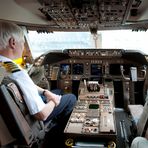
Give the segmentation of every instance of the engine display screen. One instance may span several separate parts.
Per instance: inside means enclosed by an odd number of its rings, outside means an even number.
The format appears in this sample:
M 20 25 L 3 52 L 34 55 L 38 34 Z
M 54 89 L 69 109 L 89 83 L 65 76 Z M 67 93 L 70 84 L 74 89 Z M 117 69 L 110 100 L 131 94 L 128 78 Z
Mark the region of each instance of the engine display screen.
M 72 65 L 72 73 L 75 75 L 82 75 L 84 71 L 84 65 L 81 63 L 76 63 Z
M 91 75 L 95 75 L 100 76 L 102 75 L 102 66 L 99 64 L 91 64 Z

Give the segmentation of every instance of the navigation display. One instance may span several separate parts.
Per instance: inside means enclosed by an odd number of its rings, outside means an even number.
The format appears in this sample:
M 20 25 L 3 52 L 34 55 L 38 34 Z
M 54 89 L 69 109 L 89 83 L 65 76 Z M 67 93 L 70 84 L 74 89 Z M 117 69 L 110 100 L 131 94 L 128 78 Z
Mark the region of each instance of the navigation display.
M 84 65 L 81 63 L 76 63 L 72 65 L 72 73 L 75 75 L 82 75 L 84 70 Z
M 68 64 L 64 63 L 66 64 L 61 64 L 60 67 L 60 71 L 62 75 L 72 74 L 71 73 L 71 66 L 72 65 Z

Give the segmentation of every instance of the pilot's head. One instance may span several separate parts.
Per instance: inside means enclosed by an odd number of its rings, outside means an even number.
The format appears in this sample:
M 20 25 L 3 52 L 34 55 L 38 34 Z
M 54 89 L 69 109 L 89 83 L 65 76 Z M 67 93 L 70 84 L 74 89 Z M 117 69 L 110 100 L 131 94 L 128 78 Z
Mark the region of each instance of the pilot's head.
M 2 21 L 0 21 L 0 55 L 6 56 L 7 57 L 13 60 L 14 59 L 16 59 L 22 57 L 22 55 L 24 47 L 24 34 L 22 29 L 17 25 L 16 24 Z

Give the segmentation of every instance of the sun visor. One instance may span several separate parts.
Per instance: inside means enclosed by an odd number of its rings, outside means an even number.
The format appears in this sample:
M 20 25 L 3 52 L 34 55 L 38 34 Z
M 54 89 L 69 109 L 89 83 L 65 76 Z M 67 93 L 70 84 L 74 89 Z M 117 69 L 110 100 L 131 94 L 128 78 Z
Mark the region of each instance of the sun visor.
M 140 63 L 144 65 L 148 65 L 147 61 L 145 57 L 145 54 L 139 51 L 133 50 L 135 51 L 131 50 L 125 50 L 125 51 L 122 55 L 123 58 L 128 60 L 132 60 L 134 62 Z
M 57 62 L 71 58 L 68 53 L 58 52 L 51 52 L 47 53 L 45 56 L 44 54 L 45 57 L 42 63 L 42 65 L 46 64 L 50 64 L 57 63 Z

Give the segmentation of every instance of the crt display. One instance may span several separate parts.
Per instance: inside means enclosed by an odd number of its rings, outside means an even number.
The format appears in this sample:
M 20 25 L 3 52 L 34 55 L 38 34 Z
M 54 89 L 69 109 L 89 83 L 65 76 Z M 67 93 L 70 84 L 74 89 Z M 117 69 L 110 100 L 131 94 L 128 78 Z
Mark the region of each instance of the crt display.
M 110 64 L 109 71 L 110 74 L 113 75 L 121 75 L 120 66 L 120 64 Z
M 72 73 L 75 75 L 82 75 L 84 70 L 84 65 L 81 63 L 76 63 L 72 65 Z
M 60 71 L 62 75 L 72 74 L 71 73 L 71 66 L 72 65 L 68 64 L 64 63 L 66 64 L 61 64 L 60 67 Z
M 99 108 L 99 104 L 90 104 L 89 107 L 89 109 L 98 109 Z
M 102 74 L 102 66 L 99 64 L 91 64 L 91 75 L 96 75 L 101 76 Z

